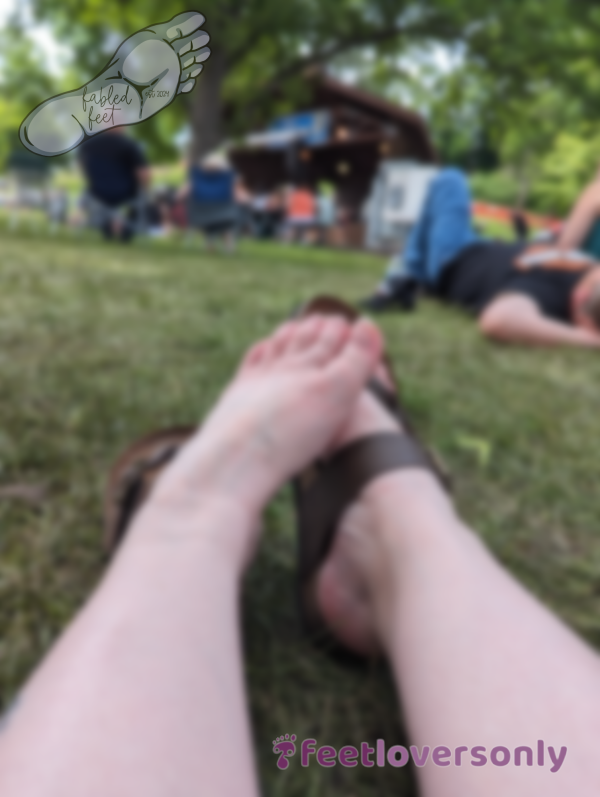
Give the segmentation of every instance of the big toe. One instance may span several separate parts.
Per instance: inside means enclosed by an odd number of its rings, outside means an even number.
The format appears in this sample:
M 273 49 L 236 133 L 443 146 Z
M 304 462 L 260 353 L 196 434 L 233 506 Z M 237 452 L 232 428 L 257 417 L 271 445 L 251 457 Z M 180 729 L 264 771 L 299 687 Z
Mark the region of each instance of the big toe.
M 362 319 L 351 326 L 343 346 L 339 347 L 336 357 L 330 357 L 328 365 L 336 374 L 334 382 L 343 385 L 350 383 L 357 389 L 365 384 L 374 371 L 381 356 L 383 348 L 383 339 L 377 327 L 368 320 Z
M 203 15 L 197 12 L 189 11 L 177 15 L 164 24 L 166 27 L 166 37 L 172 40 L 185 37 L 191 34 L 199 28 L 204 23 L 205 19 Z

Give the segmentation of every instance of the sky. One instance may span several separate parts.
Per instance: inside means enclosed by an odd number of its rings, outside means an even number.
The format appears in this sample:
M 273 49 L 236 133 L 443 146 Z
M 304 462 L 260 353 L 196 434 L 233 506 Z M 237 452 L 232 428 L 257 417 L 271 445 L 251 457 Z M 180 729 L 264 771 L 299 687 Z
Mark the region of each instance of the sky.
M 46 57 L 49 73 L 59 74 L 61 60 L 67 57 L 68 49 L 57 42 L 49 26 L 33 22 L 33 18 L 28 0 L 0 0 L 0 28 L 4 27 L 13 13 L 18 9 L 28 24 L 30 36 L 35 42 Z

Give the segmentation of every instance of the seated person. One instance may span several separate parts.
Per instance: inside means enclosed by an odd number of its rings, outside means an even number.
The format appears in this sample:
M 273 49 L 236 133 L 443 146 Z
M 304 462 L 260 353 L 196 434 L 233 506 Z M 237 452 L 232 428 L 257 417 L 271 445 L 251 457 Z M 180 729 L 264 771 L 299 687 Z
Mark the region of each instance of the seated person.
M 187 211 L 189 226 L 198 228 L 204 233 L 207 249 L 211 252 L 216 238 L 221 238 L 225 249 L 231 253 L 235 248 L 236 234 L 239 222 L 239 211 L 236 202 L 236 176 L 226 155 L 220 152 L 213 152 L 203 158 L 200 163 L 190 168 L 188 184 L 180 191 L 180 197 L 186 197 L 188 202 Z
M 597 262 L 579 252 L 563 249 L 562 244 L 529 246 L 481 239 L 472 230 L 470 213 L 471 199 L 465 176 L 458 169 L 446 168 L 432 182 L 420 219 L 410 233 L 401 268 L 393 267 L 375 295 L 364 302 L 365 307 L 375 311 L 386 309 L 397 303 L 409 303 L 411 289 L 416 286 L 441 299 L 456 304 L 477 315 L 482 334 L 498 341 L 536 345 L 569 345 L 600 348 L 600 270 Z
M 287 241 L 300 241 L 304 243 L 313 242 L 317 221 L 317 207 L 315 195 L 306 185 L 298 185 L 292 187 L 288 192 L 286 202 L 286 222 L 284 236 Z
M 90 138 L 79 148 L 79 160 L 88 184 L 85 204 L 91 218 L 92 225 L 101 229 L 106 239 L 117 238 L 125 241 L 130 239 L 134 232 L 133 215 L 140 221 L 142 196 L 150 181 L 150 170 L 143 151 L 137 142 L 124 134 L 121 128 L 114 127 L 99 135 Z
M 256 238 L 265 240 L 275 238 L 278 234 L 284 215 L 284 203 L 280 190 L 270 190 L 264 186 L 252 195 L 250 200 L 251 214 L 251 223 L 253 234 Z

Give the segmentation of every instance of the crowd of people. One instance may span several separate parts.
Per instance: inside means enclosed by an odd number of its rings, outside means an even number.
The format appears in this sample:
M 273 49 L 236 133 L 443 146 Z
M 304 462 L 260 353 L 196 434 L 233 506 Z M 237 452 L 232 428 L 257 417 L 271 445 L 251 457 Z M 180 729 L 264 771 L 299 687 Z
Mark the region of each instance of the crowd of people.
M 600 181 L 594 181 L 581 197 L 561 233 L 545 243 L 528 243 L 519 227 L 516 243 L 483 239 L 474 232 L 471 215 L 471 198 L 467 179 L 460 170 L 450 167 L 441 170 L 430 186 L 420 217 L 413 227 L 404 250 L 398 256 L 374 295 L 363 302 L 363 307 L 374 313 L 400 306 L 411 306 L 418 290 L 476 314 L 481 332 L 491 339 L 510 343 L 596 347 L 600 344 L 600 271 L 596 257 L 600 257 Z M 277 189 L 251 191 L 236 174 L 224 152 L 213 153 L 188 166 L 185 185 L 149 194 L 150 170 L 140 145 L 117 127 L 104 135 L 93 137 L 80 148 L 79 160 L 88 184 L 82 202 L 90 224 L 102 231 L 106 238 L 130 239 L 137 231 L 162 236 L 177 228 L 203 232 L 208 250 L 218 244 L 232 252 L 240 235 L 320 245 L 328 241 L 328 232 L 341 217 L 331 186 L 322 186 L 318 193 L 305 184 L 283 186 Z
M 485 240 L 474 231 L 471 214 L 471 198 L 467 179 L 459 169 L 449 167 L 442 170 L 431 184 L 418 221 L 412 229 L 406 246 L 394 261 L 374 294 L 362 302 L 363 307 L 373 312 L 412 307 L 417 293 L 421 292 L 462 308 L 477 317 L 480 330 L 486 337 L 499 342 L 531 345 L 600 348 L 600 179 L 594 180 L 581 195 L 560 232 L 542 242 Z
M 262 189 L 251 190 L 236 173 L 224 152 L 214 152 L 187 166 L 186 183 L 178 189 L 166 188 L 151 192 L 149 165 L 141 147 L 120 128 L 113 128 L 104 135 L 91 138 L 79 148 L 79 162 L 86 181 L 86 188 L 80 205 L 88 225 L 100 230 L 107 239 L 117 238 L 123 242 L 142 232 L 155 236 L 167 235 L 176 228 L 204 233 L 208 250 L 221 240 L 225 250 L 232 251 L 239 236 L 245 235 L 261 239 L 275 239 L 306 244 L 325 243 L 337 216 L 333 186 L 321 184 L 317 191 L 305 183 L 283 185 L 273 190 Z

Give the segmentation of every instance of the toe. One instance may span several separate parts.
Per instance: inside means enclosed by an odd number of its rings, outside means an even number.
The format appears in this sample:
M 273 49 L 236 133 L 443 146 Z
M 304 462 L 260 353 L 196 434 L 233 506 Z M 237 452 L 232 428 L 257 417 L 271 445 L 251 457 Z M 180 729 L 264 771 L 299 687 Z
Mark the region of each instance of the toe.
M 202 72 L 203 66 L 198 64 L 195 68 L 190 71 L 184 71 L 181 76 L 181 81 L 187 81 L 196 77 Z
M 271 336 L 264 340 L 260 341 L 250 348 L 243 360 L 240 367 L 240 373 L 258 367 L 268 366 L 274 360 L 279 357 L 286 347 L 288 339 L 293 333 L 294 322 L 287 322 L 279 326 Z
M 303 358 L 308 364 L 316 366 L 323 366 L 330 362 L 337 355 L 344 345 L 348 337 L 350 329 L 350 325 L 343 319 L 339 317 L 331 317 L 324 319 L 317 333 L 310 344 L 305 347 Z
M 281 356 L 286 350 L 291 339 L 297 334 L 297 330 L 299 326 L 298 322 L 294 321 L 287 321 L 278 328 L 272 337 L 272 354 L 275 358 Z
M 192 47 L 192 50 L 198 50 L 208 44 L 210 40 L 209 34 L 204 31 L 202 31 L 192 39 L 191 43 Z
M 182 68 L 186 69 L 191 68 L 196 64 L 204 62 L 210 56 L 211 52 L 210 48 L 205 47 L 197 51 L 192 51 L 181 56 L 182 64 Z
M 375 352 L 377 359 L 380 359 L 383 349 L 383 340 L 382 335 L 378 327 L 369 320 L 363 318 L 353 325 L 350 341 L 354 346 L 367 350 L 372 353 Z
M 205 19 L 203 15 L 197 12 L 190 11 L 175 16 L 166 24 L 169 25 L 166 32 L 166 36 L 171 40 L 186 37 L 193 33 L 204 23 Z
M 209 47 L 203 47 L 197 51 L 194 51 L 195 57 L 195 62 L 200 63 L 206 61 L 210 55 L 211 51 Z
M 209 34 L 204 31 L 201 31 L 193 35 L 173 41 L 171 46 L 176 50 L 180 57 L 186 54 L 204 47 L 210 40 Z
M 286 348 L 286 354 L 294 355 L 298 354 L 302 355 L 306 350 L 315 340 L 324 321 L 323 317 L 318 315 L 314 315 L 301 321 L 296 327 L 292 335 L 290 335 Z
M 243 359 L 239 370 L 242 372 L 257 366 L 261 363 L 265 353 L 265 341 L 259 341 L 250 348 Z
M 188 93 L 193 90 L 195 85 L 195 81 L 196 80 L 192 79 L 180 85 L 178 89 L 178 93 Z
M 352 325 L 350 332 L 346 339 L 343 351 L 338 347 L 338 355 L 334 360 L 330 357 L 330 368 L 338 370 L 338 378 L 334 380 L 335 384 L 344 385 L 350 380 L 355 386 L 360 387 L 364 385 L 373 373 L 381 356 L 383 345 L 383 340 L 380 332 L 376 326 L 367 320 L 363 319 Z

